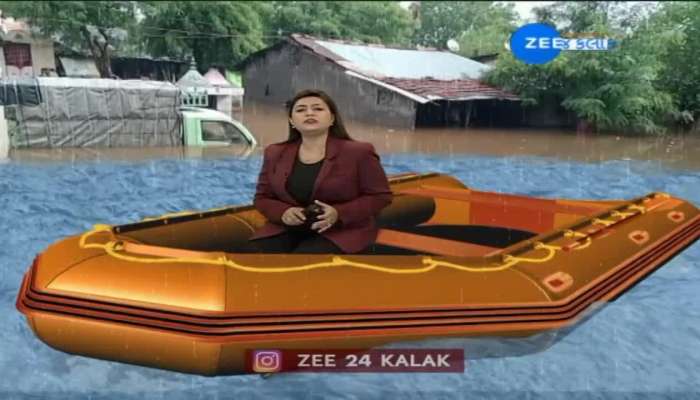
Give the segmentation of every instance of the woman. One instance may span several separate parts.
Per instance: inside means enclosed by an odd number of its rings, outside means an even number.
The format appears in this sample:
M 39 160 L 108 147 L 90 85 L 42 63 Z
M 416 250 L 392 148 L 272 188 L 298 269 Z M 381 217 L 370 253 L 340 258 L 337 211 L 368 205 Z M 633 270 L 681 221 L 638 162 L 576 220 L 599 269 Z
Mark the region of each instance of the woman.
M 372 144 L 352 140 L 346 131 L 336 105 L 327 94 L 319 90 L 306 90 L 299 93 L 288 103 L 289 137 L 287 141 L 268 146 L 265 151 L 254 200 L 254 205 L 269 221 L 250 238 L 257 252 L 268 253 L 356 253 L 362 251 L 375 241 L 377 234 L 375 219 L 380 210 L 391 203 L 392 196 L 386 176 Z M 313 219 L 303 211 L 311 205 L 319 206 L 320 215 Z

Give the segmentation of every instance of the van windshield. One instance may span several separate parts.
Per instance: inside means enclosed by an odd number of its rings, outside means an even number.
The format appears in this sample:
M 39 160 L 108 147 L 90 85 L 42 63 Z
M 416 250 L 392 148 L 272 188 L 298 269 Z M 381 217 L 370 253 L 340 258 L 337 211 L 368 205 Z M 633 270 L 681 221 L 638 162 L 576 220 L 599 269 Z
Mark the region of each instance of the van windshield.
M 202 139 L 205 141 L 211 141 L 233 143 L 247 143 L 247 140 L 242 132 L 232 124 L 222 121 L 202 121 Z

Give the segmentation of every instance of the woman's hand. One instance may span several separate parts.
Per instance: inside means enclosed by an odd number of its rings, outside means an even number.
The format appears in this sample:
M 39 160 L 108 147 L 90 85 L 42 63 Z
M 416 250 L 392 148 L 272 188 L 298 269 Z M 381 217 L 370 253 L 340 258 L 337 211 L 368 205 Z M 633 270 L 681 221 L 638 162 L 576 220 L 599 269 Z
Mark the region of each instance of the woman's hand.
M 304 209 L 300 207 L 291 207 L 286 209 L 281 218 L 282 222 L 287 225 L 291 226 L 295 226 L 303 224 L 305 222 L 306 218 L 304 214 Z
M 338 218 L 338 212 L 334 207 L 317 200 L 314 202 L 323 208 L 323 213 L 318 216 L 317 221 L 311 227 L 312 230 L 318 230 L 318 233 L 321 233 L 329 229 L 337 222 Z

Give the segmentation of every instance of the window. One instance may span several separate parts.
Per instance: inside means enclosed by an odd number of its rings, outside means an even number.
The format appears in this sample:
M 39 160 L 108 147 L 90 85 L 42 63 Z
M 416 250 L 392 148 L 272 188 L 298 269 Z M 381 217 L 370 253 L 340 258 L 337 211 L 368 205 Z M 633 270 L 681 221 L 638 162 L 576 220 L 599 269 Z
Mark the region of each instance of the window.
M 212 141 L 232 143 L 247 143 L 247 141 L 242 133 L 232 124 L 220 121 L 202 121 L 201 125 L 202 131 L 202 139 L 205 141 Z
M 20 69 L 25 67 L 32 66 L 31 54 L 30 45 L 26 44 L 10 43 L 6 42 L 3 46 L 5 59 L 5 64 L 8 66 L 14 66 Z

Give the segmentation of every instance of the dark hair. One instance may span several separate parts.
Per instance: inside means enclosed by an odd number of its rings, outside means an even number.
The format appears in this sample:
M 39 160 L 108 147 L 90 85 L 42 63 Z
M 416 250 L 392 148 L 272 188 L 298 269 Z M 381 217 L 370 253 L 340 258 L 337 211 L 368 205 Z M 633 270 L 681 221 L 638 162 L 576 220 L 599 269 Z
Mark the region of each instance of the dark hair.
M 353 140 L 349 135 L 344 125 L 336 104 L 330 97 L 328 94 L 323 91 L 315 89 L 308 89 L 299 92 L 290 100 L 286 103 L 288 118 L 291 118 L 293 108 L 297 101 L 303 98 L 310 97 L 320 97 L 328 106 L 335 119 L 333 124 L 329 128 L 329 135 L 340 139 Z M 288 120 L 289 128 L 289 134 L 287 142 L 295 141 L 301 138 L 301 133 L 295 128 L 291 124 Z

